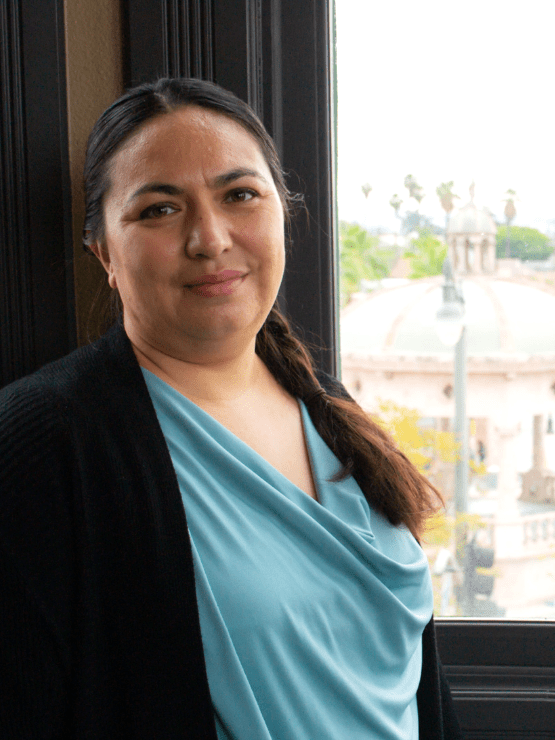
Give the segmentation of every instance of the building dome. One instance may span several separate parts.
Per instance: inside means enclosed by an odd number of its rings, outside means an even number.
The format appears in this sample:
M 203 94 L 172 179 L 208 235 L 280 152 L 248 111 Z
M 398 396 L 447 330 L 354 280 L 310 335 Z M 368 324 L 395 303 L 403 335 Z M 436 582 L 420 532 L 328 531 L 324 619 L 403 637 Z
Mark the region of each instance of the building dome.
M 528 284 L 486 276 L 468 275 L 462 282 L 462 290 L 465 302 L 465 319 L 467 330 L 467 350 L 470 362 L 473 358 L 480 362 L 510 361 L 520 364 L 535 356 L 550 356 L 551 360 L 555 359 L 555 294 Z M 375 291 L 344 309 L 341 319 L 341 356 L 384 358 L 443 359 L 452 358 L 454 348 L 443 345 L 437 334 L 435 316 L 442 302 L 442 276 L 409 281 L 399 286 Z
M 472 201 L 457 210 L 450 216 L 447 230 L 448 234 L 459 235 L 495 235 L 497 231 L 497 227 L 488 209 L 477 207 L 475 203 Z

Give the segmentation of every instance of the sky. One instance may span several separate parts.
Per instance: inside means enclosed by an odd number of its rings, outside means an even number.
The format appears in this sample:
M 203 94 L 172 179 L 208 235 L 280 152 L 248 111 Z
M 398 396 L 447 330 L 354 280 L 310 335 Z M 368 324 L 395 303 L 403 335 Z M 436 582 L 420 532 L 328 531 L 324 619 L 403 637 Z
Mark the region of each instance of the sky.
M 408 173 L 414 175 L 426 193 L 419 210 L 443 227 L 445 216 L 435 192 L 438 183 L 453 180 L 458 206 L 469 202 L 469 185 L 475 181 L 475 203 L 488 207 L 499 220 L 503 220 L 504 196 L 509 187 L 517 192 L 515 225 L 529 226 L 555 234 L 555 0 L 346 0 L 336 0 L 338 101 L 338 207 L 340 220 L 355 221 L 369 228 L 399 229 L 389 201 L 394 192 L 404 201 L 400 211 L 417 209 L 402 182 Z M 366 200 L 360 187 L 368 182 L 373 188 Z

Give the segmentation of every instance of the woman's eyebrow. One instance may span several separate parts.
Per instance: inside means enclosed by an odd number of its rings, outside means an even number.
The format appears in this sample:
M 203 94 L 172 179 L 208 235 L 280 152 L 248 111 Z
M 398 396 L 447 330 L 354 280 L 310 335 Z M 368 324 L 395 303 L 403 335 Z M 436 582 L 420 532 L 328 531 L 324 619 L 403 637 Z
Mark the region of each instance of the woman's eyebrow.
M 137 189 L 130 197 L 127 202 L 130 203 L 145 193 L 158 193 L 173 196 L 180 196 L 184 194 L 184 190 L 174 185 L 168 183 L 158 182 L 152 182 L 144 185 Z M 255 170 L 247 168 L 238 168 L 222 174 L 214 178 L 213 185 L 216 188 L 224 187 L 234 181 L 243 177 L 254 177 L 259 179 L 268 184 L 267 180 L 262 174 Z
M 133 193 L 128 200 L 127 203 L 131 202 L 140 196 L 146 193 L 159 193 L 174 196 L 178 196 L 184 193 L 183 189 L 170 184 L 159 182 L 151 182 L 153 183 L 148 183 L 142 186 Z
M 269 184 L 266 178 L 260 173 L 258 171 L 246 168 L 239 168 L 226 173 L 225 173 L 214 178 L 213 183 L 216 188 L 224 187 L 234 181 L 243 177 L 254 177 L 259 179 L 268 184 Z

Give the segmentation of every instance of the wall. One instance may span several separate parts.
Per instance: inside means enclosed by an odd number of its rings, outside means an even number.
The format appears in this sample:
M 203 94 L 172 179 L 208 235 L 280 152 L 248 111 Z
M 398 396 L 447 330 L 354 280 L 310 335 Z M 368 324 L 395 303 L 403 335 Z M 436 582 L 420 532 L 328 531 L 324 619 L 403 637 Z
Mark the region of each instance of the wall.
M 64 0 L 67 85 L 69 159 L 71 182 L 74 255 L 75 305 L 76 309 L 78 343 L 87 343 L 89 334 L 95 334 L 96 319 L 90 313 L 100 286 L 103 282 L 103 271 L 95 258 L 84 253 L 81 240 L 84 211 L 82 177 L 87 139 L 93 125 L 101 112 L 123 92 L 121 11 L 119 0 Z

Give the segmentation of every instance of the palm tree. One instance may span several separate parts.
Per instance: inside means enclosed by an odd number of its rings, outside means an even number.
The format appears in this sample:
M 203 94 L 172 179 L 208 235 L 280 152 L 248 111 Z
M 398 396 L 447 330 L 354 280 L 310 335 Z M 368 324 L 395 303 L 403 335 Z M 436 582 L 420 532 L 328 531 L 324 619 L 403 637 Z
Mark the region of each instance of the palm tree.
M 446 211 L 445 222 L 445 240 L 447 243 L 447 234 L 449 215 L 454 208 L 454 204 L 453 202 L 455 198 L 459 198 L 459 196 L 453 193 L 452 189 L 454 185 L 454 181 L 442 182 L 436 189 L 436 194 L 438 195 L 442 208 Z
M 417 182 L 413 175 L 410 174 L 405 177 L 404 182 L 405 187 L 409 190 L 409 196 L 415 199 L 419 205 L 425 194 L 423 189 Z
M 370 184 L 366 183 L 367 184 L 362 185 L 362 191 L 366 199 L 367 199 L 369 194 L 372 190 L 372 186 Z
M 508 197 L 504 199 L 505 204 L 504 214 L 506 218 L 507 229 L 505 245 L 505 257 L 510 258 L 510 224 L 516 215 L 516 208 L 514 202 L 514 196 L 516 196 L 516 191 L 509 189 L 505 192 Z
M 394 194 L 390 200 L 389 203 L 392 207 L 394 210 L 396 218 L 400 218 L 400 208 L 403 202 L 399 197 L 398 194 Z
M 396 218 L 398 218 L 402 222 L 402 218 L 400 214 L 400 208 L 403 202 L 400 198 L 398 194 L 394 194 L 390 200 L 389 203 L 394 210 Z M 395 242 L 397 245 L 397 236 Z

